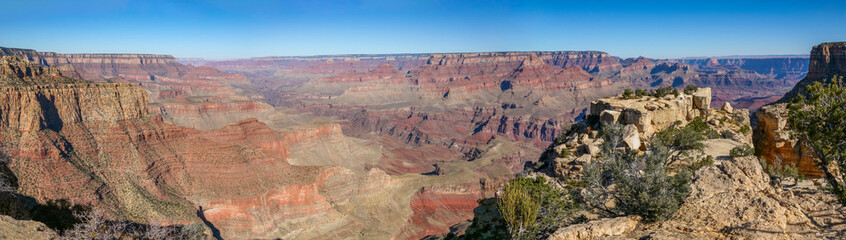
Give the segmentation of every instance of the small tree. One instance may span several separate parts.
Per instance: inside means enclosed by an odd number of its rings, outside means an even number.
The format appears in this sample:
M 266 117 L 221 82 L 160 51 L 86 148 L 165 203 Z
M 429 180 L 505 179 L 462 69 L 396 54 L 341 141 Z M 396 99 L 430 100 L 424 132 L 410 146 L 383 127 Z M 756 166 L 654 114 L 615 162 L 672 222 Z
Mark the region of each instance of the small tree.
M 789 112 L 788 116 L 790 124 L 801 144 L 812 153 L 811 159 L 815 159 L 817 167 L 823 172 L 823 176 L 830 185 L 831 192 L 838 197 L 841 202 L 846 204 L 846 175 L 842 174 L 846 167 L 846 84 L 841 77 L 835 76 L 824 83 L 816 82 L 808 86 L 805 90 L 805 95 L 800 95 L 793 99 L 789 107 Z M 841 174 L 836 173 L 835 169 L 839 169 Z
M 690 84 L 685 87 L 683 91 L 685 94 L 690 95 L 698 91 L 698 87 L 696 85 Z
M 497 195 L 497 207 L 502 217 L 507 223 L 509 228 L 509 232 L 512 236 L 517 237 L 530 230 L 536 219 L 540 205 L 540 199 L 531 195 L 528 190 L 523 185 L 511 182 L 508 182 Z
M 622 98 L 625 99 L 634 99 L 640 97 L 635 95 L 635 92 L 630 89 L 625 89 L 622 95 Z
M 730 150 L 730 157 L 735 158 L 754 155 L 753 154 L 755 153 L 755 149 L 750 146 L 751 145 L 745 144 L 744 145 L 735 147 Z
M 614 124 L 603 126 L 605 141 L 602 145 L 602 153 L 597 161 L 590 162 L 583 170 L 585 187 L 582 196 L 585 203 L 612 216 L 627 215 L 638 215 L 649 221 L 663 220 L 675 213 L 689 193 L 690 174 L 684 169 L 672 176 L 666 166 L 670 158 L 669 150 L 664 146 L 653 144 L 649 146 L 649 150 L 642 154 L 629 150 L 621 150 L 622 126 Z M 608 202 L 612 202 L 614 207 L 609 208 Z
M 533 178 L 519 177 L 508 182 L 497 195 L 497 207 L 503 219 L 507 223 L 512 239 L 535 239 L 550 234 L 560 227 L 566 224 L 577 207 L 569 193 L 548 184 L 544 178 L 540 177 Z

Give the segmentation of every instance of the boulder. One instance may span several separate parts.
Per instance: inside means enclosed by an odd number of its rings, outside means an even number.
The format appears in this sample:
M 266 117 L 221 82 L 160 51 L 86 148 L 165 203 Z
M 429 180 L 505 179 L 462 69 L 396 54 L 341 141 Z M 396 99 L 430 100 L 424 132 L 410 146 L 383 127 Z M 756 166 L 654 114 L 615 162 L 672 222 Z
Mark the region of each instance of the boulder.
M 693 94 L 693 103 L 695 108 L 700 110 L 704 110 L 706 111 L 710 108 L 711 98 L 711 89 L 709 88 L 699 88 L 699 90 Z
M 627 125 L 624 130 L 623 135 L 623 140 L 628 148 L 631 149 L 639 149 L 641 144 L 640 136 L 635 126 L 633 125 Z
M 729 102 L 725 102 L 722 107 L 721 109 L 724 111 L 729 112 L 727 113 L 732 113 L 734 109 L 733 108 Z
M 581 146 L 584 153 L 591 155 L 595 155 L 599 153 L 600 152 L 600 148 L 593 142 L 588 142 Z
M 603 123 L 610 124 L 617 123 L 619 118 L 621 114 L 621 112 L 612 110 L 604 110 L 600 115 L 600 121 Z

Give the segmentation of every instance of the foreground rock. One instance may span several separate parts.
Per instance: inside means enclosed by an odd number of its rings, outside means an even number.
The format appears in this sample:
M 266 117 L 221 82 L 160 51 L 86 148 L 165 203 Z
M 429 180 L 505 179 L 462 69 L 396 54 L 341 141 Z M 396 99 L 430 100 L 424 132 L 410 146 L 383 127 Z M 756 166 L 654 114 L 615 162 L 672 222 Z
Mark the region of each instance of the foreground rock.
M 674 216 L 668 220 L 654 223 L 640 222 L 635 218 L 628 217 L 608 218 L 570 226 L 557 230 L 551 239 L 828 239 L 841 237 L 846 228 L 846 208 L 837 202 L 834 197 L 818 188 L 809 179 L 792 188 L 773 187 L 770 183 L 770 178 L 764 171 L 755 157 L 744 157 L 720 162 L 716 165 L 702 168 L 695 173 L 689 197 Z
M 648 225 L 635 233 L 628 235 L 632 237 L 651 237 L 661 239 L 683 238 L 718 239 L 810 239 L 831 237 L 845 227 L 837 225 L 844 220 L 844 208 L 831 197 L 824 197 L 828 194 L 817 188 L 791 189 L 774 188 L 770 183 L 770 178 L 764 171 L 755 157 L 742 157 L 698 170 L 694 177 L 690 195 L 674 217 L 669 220 Z M 827 223 L 813 217 L 829 211 L 836 213 L 835 219 L 828 219 Z
M 29 220 L 16 220 L 9 216 L 0 215 L 0 239 L 53 239 L 58 236 L 54 231 L 50 229 L 45 225 L 43 223 Z
M 548 239 L 557 240 L 585 240 L 600 239 L 608 237 L 619 236 L 633 231 L 638 225 L 639 218 L 635 217 L 618 217 L 616 218 L 603 219 L 580 224 L 572 225 L 558 230 Z
M 749 131 L 743 131 L 739 129 L 749 125 L 748 109 L 716 109 L 710 108 L 711 92 L 710 88 L 701 88 L 691 94 L 680 93 L 677 97 L 671 94 L 660 98 L 646 96 L 629 99 L 619 96 L 602 98 L 591 103 L 590 112 L 592 116 L 598 116 L 598 121 L 605 124 L 620 124 L 625 126 L 624 133 L 622 139 L 627 149 L 635 149 L 644 150 L 654 134 L 675 125 L 683 126 L 698 118 L 703 119 L 712 130 L 718 132 L 731 132 L 727 139 L 712 139 L 705 141 L 706 146 L 731 146 L 726 149 L 705 150 L 705 154 L 715 157 L 727 157 L 731 147 L 751 143 L 751 135 Z M 543 171 L 548 171 L 554 176 L 564 179 L 576 179 L 580 178 L 582 166 L 600 153 L 598 148 L 604 141 L 597 131 L 589 128 L 581 132 L 575 131 L 569 135 L 560 137 L 559 142 L 553 144 L 548 152 L 541 161 L 546 165 Z M 571 154 L 561 157 L 562 150 Z

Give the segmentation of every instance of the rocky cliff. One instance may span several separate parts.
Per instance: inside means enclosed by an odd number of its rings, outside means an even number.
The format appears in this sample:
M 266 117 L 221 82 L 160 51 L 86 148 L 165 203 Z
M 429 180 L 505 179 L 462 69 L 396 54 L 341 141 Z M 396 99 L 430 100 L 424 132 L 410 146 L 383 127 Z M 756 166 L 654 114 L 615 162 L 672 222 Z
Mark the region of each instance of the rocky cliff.
M 27 49 L 0 48 L 0 55 L 15 56 L 58 70 L 65 76 L 97 82 L 124 82 L 137 84 L 148 92 L 149 101 L 152 106 L 149 111 L 154 116 L 176 124 L 207 130 L 214 129 L 248 118 L 259 118 L 268 122 L 278 116 L 271 107 L 245 93 L 235 86 L 250 83 L 243 75 L 228 73 L 206 67 L 197 67 L 180 64 L 172 56 L 147 54 L 64 54 L 49 52 L 39 52 Z
M 519 163 L 521 151 L 531 155 L 527 148 L 506 142 L 492 141 L 476 151 L 470 161 L 441 162 L 439 174 L 429 175 L 395 171 L 420 150 L 397 144 L 384 147 L 365 140 L 346 138 L 337 123 L 316 121 L 283 129 L 278 131 L 255 119 L 246 119 L 213 131 L 202 131 L 163 122 L 147 113 L 147 93 L 137 85 L 125 83 L 96 83 L 66 78 L 54 69 L 12 57 L 5 57 L 0 87 L 0 142 L 13 158 L 10 167 L 17 177 L 20 193 L 42 202 L 58 199 L 108 209 L 110 214 L 143 223 L 155 220 L 183 224 L 203 222 L 226 238 L 276 238 L 321 239 L 337 237 L 376 239 L 418 237 L 467 219 L 479 196 L 479 179 L 504 179 Z M 454 154 L 443 161 L 461 159 L 461 154 Z M 433 156 L 445 156 L 436 147 Z M 428 171 L 433 161 L 421 171 Z M 394 171 L 390 175 L 380 168 Z
M 796 84 L 794 88 L 779 100 L 780 104 L 775 104 L 763 107 L 756 115 L 757 123 L 754 132 L 754 139 L 756 150 L 756 154 L 771 163 L 778 162 L 799 167 L 801 173 L 811 176 L 820 176 L 821 172 L 816 167 L 811 154 L 799 144 L 798 140 L 792 137 L 788 125 L 786 102 L 798 95 L 803 93 L 805 87 L 813 82 L 822 81 L 829 77 L 846 72 L 846 42 L 837 42 L 833 43 L 824 43 L 816 46 L 811 50 L 809 72 L 805 78 Z
M 805 87 L 811 83 L 825 79 L 834 75 L 846 76 L 846 42 L 832 42 L 828 43 L 823 43 L 813 47 L 810 54 L 810 59 L 809 70 L 807 76 L 799 82 L 780 100 L 777 102 L 782 103 L 789 102 L 793 97 L 803 93 Z

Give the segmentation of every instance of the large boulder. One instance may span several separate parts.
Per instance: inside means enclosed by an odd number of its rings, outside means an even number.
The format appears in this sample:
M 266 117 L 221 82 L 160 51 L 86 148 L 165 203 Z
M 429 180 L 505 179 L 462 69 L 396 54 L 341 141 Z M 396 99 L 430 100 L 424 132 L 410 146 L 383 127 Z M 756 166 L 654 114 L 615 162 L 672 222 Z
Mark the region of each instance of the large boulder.
M 725 111 L 729 113 L 732 113 L 734 109 L 733 108 L 729 102 L 725 102 L 721 108 L 721 110 Z
M 641 140 L 638 132 L 636 128 L 632 125 L 627 125 L 624 130 L 623 133 L 623 140 L 627 147 L 634 150 L 639 149 L 641 145 Z
M 697 92 L 693 93 L 693 103 L 695 108 L 701 110 L 706 110 L 706 111 L 710 108 L 711 98 L 711 89 L 709 88 L 700 88 Z

